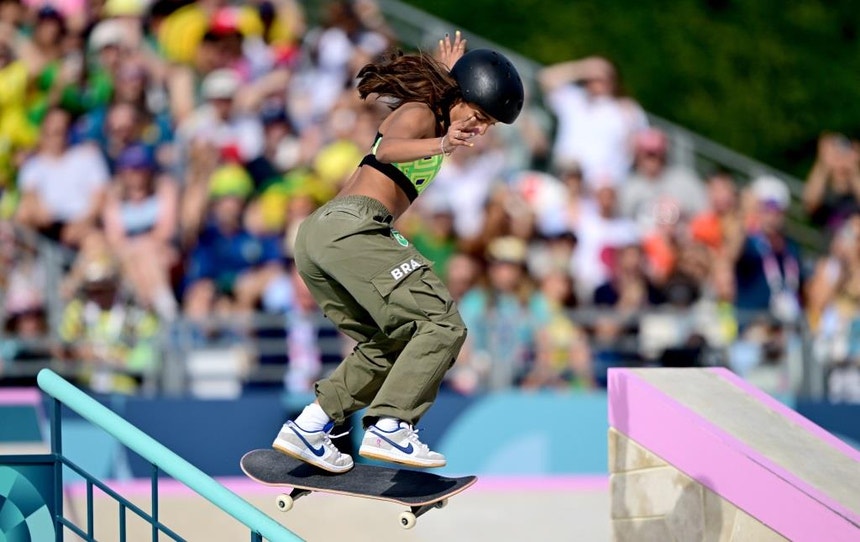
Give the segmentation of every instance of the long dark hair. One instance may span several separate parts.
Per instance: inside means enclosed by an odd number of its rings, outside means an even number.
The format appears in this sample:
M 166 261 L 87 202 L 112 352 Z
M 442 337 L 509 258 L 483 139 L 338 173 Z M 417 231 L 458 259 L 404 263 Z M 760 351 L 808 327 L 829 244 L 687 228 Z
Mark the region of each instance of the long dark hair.
M 446 67 L 427 53 L 405 54 L 401 51 L 396 51 L 385 57 L 379 62 L 368 64 L 361 69 L 357 76 L 359 80 L 358 89 L 361 98 L 365 99 L 372 94 L 385 98 L 390 108 L 395 109 L 406 102 L 416 102 L 428 105 L 443 125 L 449 124 L 449 110 L 461 97 L 459 86 Z

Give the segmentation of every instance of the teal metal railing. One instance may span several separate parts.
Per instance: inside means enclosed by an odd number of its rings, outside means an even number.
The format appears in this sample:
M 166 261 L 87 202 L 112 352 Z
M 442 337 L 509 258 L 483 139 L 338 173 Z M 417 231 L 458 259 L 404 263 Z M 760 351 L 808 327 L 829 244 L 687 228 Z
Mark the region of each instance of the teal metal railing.
M 174 540 L 185 540 L 159 521 L 158 498 L 158 478 L 162 471 L 188 487 L 249 528 L 252 542 L 261 542 L 264 538 L 272 542 L 289 542 L 303 540 L 239 496 L 77 388 L 49 369 L 43 369 L 37 376 L 39 387 L 52 398 L 51 417 L 51 452 L 61 464 L 55 468 L 55 483 L 57 488 L 62 488 L 62 464 L 67 466 L 87 480 L 87 526 L 85 530 L 64 517 L 62 511 L 62 497 L 58 489 L 55 502 L 57 540 L 62 540 L 63 528 L 67 528 L 86 540 L 94 540 L 93 488 L 96 487 L 119 502 L 120 541 L 126 540 L 125 517 L 128 510 L 152 524 L 152 541 L 158 541 L 160 532 Z M 61 412 L 62 404 L 105 431 L 146 460 L 152 465 L 152 491 L 151 512 L 147 513 L 86 472 L 62 454 Z

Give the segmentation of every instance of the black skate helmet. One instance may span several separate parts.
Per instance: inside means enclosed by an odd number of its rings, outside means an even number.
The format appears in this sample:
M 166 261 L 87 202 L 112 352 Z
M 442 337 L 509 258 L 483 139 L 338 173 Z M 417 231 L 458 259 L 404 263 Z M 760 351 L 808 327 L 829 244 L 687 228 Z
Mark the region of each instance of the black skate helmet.
M 502 123 L 511 124 L 518 116 L 523 106 L 524 94 L 522 81 L 514 65 L 503 54 L 487 49 L 476 49 L 466 53 L 455 64 L 451 70 L 451 74 L 458 83 L 465 101 L 477 105 L 485 112 Z

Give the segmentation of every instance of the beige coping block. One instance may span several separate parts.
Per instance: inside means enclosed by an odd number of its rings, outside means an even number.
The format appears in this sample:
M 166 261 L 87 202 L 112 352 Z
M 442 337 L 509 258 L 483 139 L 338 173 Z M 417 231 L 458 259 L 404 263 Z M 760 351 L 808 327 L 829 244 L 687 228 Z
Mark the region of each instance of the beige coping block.
M 608 440 L 609 473 L 618 473 L 648 468 L 665 466 L 668 464 L 659 457 L 618 431 L 613 428 L 609 428 Z
M 674 467 L 668 464 L 647 449 L 614 429 L 609 430 L 610 493 L 613 540 L 618 542 L 663 541 L 744 542 L 782 542 L 786 539 Z

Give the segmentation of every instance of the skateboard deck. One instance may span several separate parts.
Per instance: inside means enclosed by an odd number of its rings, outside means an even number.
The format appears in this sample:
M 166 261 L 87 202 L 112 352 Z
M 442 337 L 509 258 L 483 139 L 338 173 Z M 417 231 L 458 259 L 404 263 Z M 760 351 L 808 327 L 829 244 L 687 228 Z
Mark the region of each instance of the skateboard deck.
M 413 526 L 417 517 L 433 508 L 442 508 L 446 503 L 448 498 L 467 489 L 477 481 L 477 476 L 458 477 L 454 478 L 406 468 L 379 466 L 358 463 L 349 471 L 340 474 L 330 473 L 272 449 L 260 449 L 249 452 L 243 456 L 240 463 L 243 471 L 249 478 L 266 485 L 292 488 L 292 494 L 277 496 L 278 507 L 283 511 L 291 510 L 294 500 L 312 492 L 331 493 L 392 502 L 411 507 L 411 511 L 401 514 L 400 521 L 402 526 L 409 528 Z

